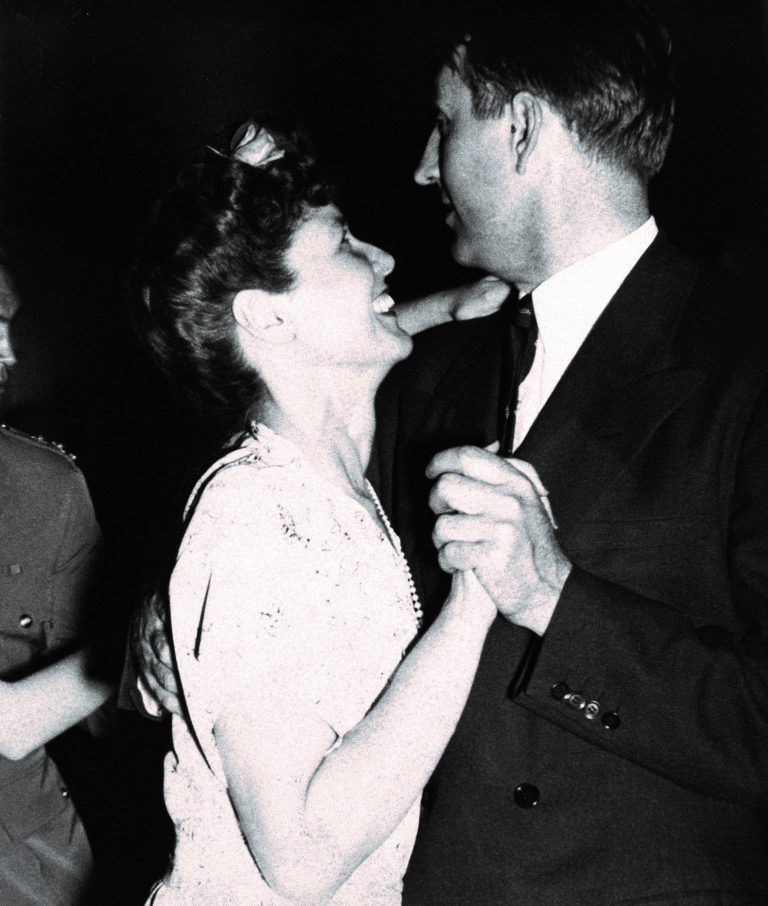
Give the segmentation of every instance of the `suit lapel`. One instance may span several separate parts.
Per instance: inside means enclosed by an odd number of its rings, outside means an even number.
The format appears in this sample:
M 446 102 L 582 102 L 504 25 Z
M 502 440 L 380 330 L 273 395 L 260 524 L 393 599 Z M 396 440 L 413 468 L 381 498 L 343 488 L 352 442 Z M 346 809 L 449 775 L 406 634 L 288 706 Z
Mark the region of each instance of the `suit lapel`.
M 660 235 L 635 267 L 602 314 L 535 421 L 515 455 L 533 464 L 547 487 L 566 550 L 568 533 L 593 508 L 666 418 L 688 398 L 704 380 L 703 372 L 689 367 L 675 353 L 675 339 L 680 318 L 693 289 L 698 270 Z M 406 386 L 400 399 L 400 418 L 394 452 L 394 498 L 391 503 L 416 573 L 426 578 L 433 568 L 428 524 L 423 521 L 430 484 L 423 479 L 423 468 L 434 453 L 452 446 L 470 444 L 484 446 L 498 437 L 501 348 L 506 339 L 506 316 L 502 313 L 462 329 L 471 332 L 453 357 L 431 363 L 444 373 L 437 383 Z M 418 548 L 422 534 L 426 538 L 424 551 Z
M 410 447 L 411 437 L 417 437 L 420 449 L 427 451 L 429 459 L 435 453 L 450 446 L 467 444 L 485 446 L 497 439 L 500 421 L 499 390 L 503 365 L 501 353 L 506 334 L 506 314 L 499 312 L 493 316 L 471 324 L 474 334 L 456 354 L 433 389 L 425 389 L 418 384 L 405 386 L 400 394 L 398 418 L 398 441 L 395 446 Z M 411 451 L 399 466 L 395 455 L 395 485 L 410 461 Z M 391 413 L 387 421 L 392 424 Z
M 564 533 L 595 504 L 665 418 L 689 397 L 703 380 L 702 372 L 682 367 L 672 352 L 673 341 L 684 304 L 690 295 L 697 268 L 686 261 L 660 235 L 643 256 L 605 310 L 563 376 L 515 454 L 535 466 L 548 490 L 561 529 Z
M 492 317 L 457 325 L 460 341 L 451 340 L 439 350 L 437 361 L 428 356 L 423 362 L 433 365 L 406 382 L 400 394 L 397 416 L 397 435 L 391 444 L 391 469 L 387 469 L 387 452 L 384 450 L 382 475 L 391 471 L 392 494 L 389 504 L 427 611 L 443 602 L 445 576 L 439 569 L 430 538 L 432 519 L 427 503 L 431 484 L 424 474 L 425 467 L 435 453 L 455 445 L 470 444 L 484 446 L 496 439 L 498 428 L 498 392 L 501 368 L 499 351 L 505 338 L 503 325 L 506 315 L 498 313 Z M 390 409 L 386 422 L 390 429 L 395 423 Z M 435 377 L 442 372 L 442 376 L 435 384 Z
M 436 387 L 434 415 L 440 435 L 451 439 L 452 443 L 486 446 L 498 438 L 502 419 L 499 389 L 502 383 L 502 370 L 505 366 L 504 347 L 508 330 L 507 313 L 501 312 L 485 322 L 483 331 L 466 349 Z

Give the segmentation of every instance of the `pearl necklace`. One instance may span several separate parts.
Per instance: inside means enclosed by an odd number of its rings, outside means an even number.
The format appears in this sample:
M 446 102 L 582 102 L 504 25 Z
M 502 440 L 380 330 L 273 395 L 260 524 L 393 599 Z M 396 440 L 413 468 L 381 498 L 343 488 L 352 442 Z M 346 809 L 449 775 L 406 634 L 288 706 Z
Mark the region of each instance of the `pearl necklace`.
M 400 561 L 407 580 L 411 601 L 416 619 L 417 628 L 421 627 L 423 616 L 423 612 L 410 568 L 401 546 L 400 539 L 394 531 L 377 495 L 370 482 L 366 479 L 366 487 L 367 493 L 375 508 L 385 528 L 390 541 Z
M 367 495 L 373 504 L 379 517 L 385 528 L 390 542 L 401 565 L 402 570 L 406 578 L 415 617 L 416 628 L 420 629 L 423 618 L 423 612 L 410 568 L 401 546 L 400 540 L 394 531 L 374 489 L 366 478 L 365 485 Z M 255 419 L 250 422 L 249 432 L 259 446 L 251 455 L 261 459 L 270 452 L 269 438 L 272 437 L 299 453 L 299 449 L 279 435 L 259 423 Z M 236 450 L 233 455 L 240 455 L 243 450 Z

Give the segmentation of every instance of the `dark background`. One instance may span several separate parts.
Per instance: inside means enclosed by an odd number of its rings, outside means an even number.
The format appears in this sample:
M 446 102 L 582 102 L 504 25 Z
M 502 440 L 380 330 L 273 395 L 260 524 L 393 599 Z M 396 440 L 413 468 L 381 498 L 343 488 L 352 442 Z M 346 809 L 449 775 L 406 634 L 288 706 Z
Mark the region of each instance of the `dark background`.
M 98 514 L 119 567 L 125 608 L 181 506 L 177 491 L 200 431 L 165 390 L 132 336 L 123 288 L 138 229 L 152 201 L 180 165 L 214 133 L 258 110 L 271 110 L 305 122 L 341 189 L 342 203 L 356 233 L 393 251 L 399 264 L 390 282 L 397 299 L 469 279 L 451 260 L 436 196 L 414 186 L 411 177 L 430 127 L 434 34 L 459 3 L 392 0 L 388 3 L 347 5 L 315 3 L 169 0 L 0 0 L 0 231 L 22 306 L 12 329 L 19 362 L 1 407 L 9 422 L 64 442 L 76 453 L 89 480 Z M 730 266 L 741 280 L 764 281 L 768 264 L 768 134 L 768 3 L 763 0 L 655 0 L 674 37 L 678 92 L 676 130 L 667 165 L 652 189 L 654 213 L 676 242 L 704 258 Z M 131 772 L 128 761 L 143 764 L 157 734 L 131 723 L 117 746 L 124 761 L 103 761 L 102 790 L 115 785 L 123 798 L 102 798 L 98 809 L 83 798 L 98 856 L 120 881 L 108 902 L 142 902 L 146 880 L 159 870 L 151 852 L 163 849 L 163 831 L 142 790 L 157 792 L 158 773 Z M 121 831 L 113 832 L 118 810 Z
M 0 100 L 0 225 L 23 306 L 13 328 L 19 363 L 2 405 L 10 421 L 47 430 L 81 454 L 106 532 L 124 534 L 129 525 L 158 522 L 146 509 L 146 494 L 176 462 L 178 434 L 195 429 L 182 419 L 134 342 L 126 314 L 124 283 L 138 229 L 151 202 L 181 164 L 213 134 L 255 110 L 272 110 L 306 123 L 341 187 L 343 205 L 357 233 L 393 251 L 399 263 L 390 283 L 398 299 L 469 278 L 452 264 L 435 193 L 418 189 L 410 179 L 429 129 L 434 33 L 460 3 L 430 2 L 342 5 L 234 0 L 0 0 L 2 96 Z M 707 258 L 726 262 L 747 279 L 761 279 L 765 268 L 768 94 L 768 4 L 762 0 L 655 0 L 673 32 L 678 86 L 677 126 L 667 166 L 652 188 L 653 207 L 661 224 L 679 244 Z

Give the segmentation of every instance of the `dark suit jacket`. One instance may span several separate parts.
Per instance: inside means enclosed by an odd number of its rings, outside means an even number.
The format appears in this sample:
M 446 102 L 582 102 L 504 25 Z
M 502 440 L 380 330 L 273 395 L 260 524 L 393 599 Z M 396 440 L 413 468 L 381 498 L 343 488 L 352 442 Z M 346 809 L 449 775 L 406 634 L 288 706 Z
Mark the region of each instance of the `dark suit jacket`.
M 467 708 L 428 790 L 425 814 L 406 882 L 407 906 L 463 904 L 768 903 L 768 394 L 768 340 L 762 308 L 766 304 L 690 262 L 659 236 L 620 288 L 564 375 L 516 455 L 534 464 L 550 494 L 561 544 L 574 566 L 543 641 L 499 618 L 491 629 Z M 499 369 L 503 314 L 476 321 L 442 326 L 419 338 L 412 358 L 397 369 L 383 391 L 378 452 L 379 482 L 429 611 L 438 609 L 448 585 L 434 558 L 424 465 L 436 451 L 458 444 L 486 444 L 497 437 Z

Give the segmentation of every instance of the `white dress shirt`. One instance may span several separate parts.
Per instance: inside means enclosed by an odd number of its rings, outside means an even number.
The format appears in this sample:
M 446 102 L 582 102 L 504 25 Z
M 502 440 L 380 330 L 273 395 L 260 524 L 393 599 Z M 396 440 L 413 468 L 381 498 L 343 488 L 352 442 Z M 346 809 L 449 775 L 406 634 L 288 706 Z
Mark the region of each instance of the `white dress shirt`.
M 514 439 L 514 449 L 520 444 L 557 384 L 599 317 L 635 265 L 656 237 L 658 230 L 655 220 L 652 216 L 641 226 L 621 239 L 553 275 L 537 287 L 531 295 L 538 328 L 538 335 L 533 363 L 519 390 Z

